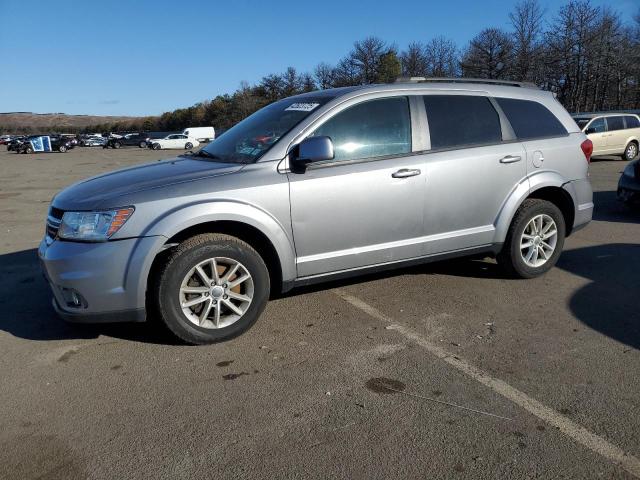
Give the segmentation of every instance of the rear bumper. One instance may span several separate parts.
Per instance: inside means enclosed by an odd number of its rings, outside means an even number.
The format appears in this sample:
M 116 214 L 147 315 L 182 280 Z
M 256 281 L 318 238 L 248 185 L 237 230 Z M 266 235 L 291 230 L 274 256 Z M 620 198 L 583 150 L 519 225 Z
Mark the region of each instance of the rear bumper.
M 575 214 L 571 232 L 574 232 L 584 227 L 592 220 L 594 207 L 593 198 L 593 192 L 591 184 L 588 178 L 575 180 L 562 185 L 563 187 L 572 197 L 574 204 L 574 210 Z

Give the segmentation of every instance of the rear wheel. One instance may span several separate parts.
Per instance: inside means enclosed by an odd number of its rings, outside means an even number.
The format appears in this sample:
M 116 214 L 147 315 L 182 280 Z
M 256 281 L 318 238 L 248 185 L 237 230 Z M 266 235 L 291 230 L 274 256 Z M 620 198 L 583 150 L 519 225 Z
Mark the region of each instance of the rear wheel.
M 115 149 L 119 149 L 121 147 L 121 143 L 116 141 L 116 142 L 113 143 L 113 148 Z
M 250 245 L 235 237 L 219 234 L 204 234 L 193 237 L 175 248 L 155 278 L 151 293 L 153 304 L 160 318 L 170 331 L 185 342 L 193 344 L 207 344 L 233 338 L 251 327 L 261 314 L 269 297 L 270 282 L 267 268 L 262 258 Z
M 185 149 L 188 150 L 192 149 L 193 148 L 193 144 L 191 142 L 187 142 L 185 145 Z
M 630 161 L 634 159 L 638 154 L 638 145 L 636 142 L 632 141 L 626 146 L 623 156 L 624 160 Z
M 159 150 L 161 149 L 161 145 L 158 143 L 154 143 L 153 145 L 153 149 L 155 150 Z
M 533 278 L 541 275 L 551 269 L 556 263 L 562 251 L 565 235 L 565 225 L 564 218 L 558 207 L 551 202 L 539 199 L 527 199 L 519 208 L 511 224 L 502 250 L 497 258 L 498 262 L 510 275 L 522 278 Z
M 60 153 L 65 153 L 67 150 L 66 146 L 64 145 L 60 145 L 59 150 Z
M 147 143 L 145 141 L 141 141 L 139 144 L 140 149 L 141 148 L 145 148 L 147 147 Z
M 28 146 L 24 151 L 24 153 L 31 154 L 34 152 L 33 148 L 30 146 Z

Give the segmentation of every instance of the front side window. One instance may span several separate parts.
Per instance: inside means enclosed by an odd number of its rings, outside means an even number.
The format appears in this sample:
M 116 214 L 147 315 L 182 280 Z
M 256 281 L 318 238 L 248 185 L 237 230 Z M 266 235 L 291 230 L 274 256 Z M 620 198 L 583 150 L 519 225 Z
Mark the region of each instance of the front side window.
M 606 118 L 608 130 L 610 131 L 621 130 L 625 128 L 624 125 L 623 117 L 621 116 L 611 116 L 613 117 L 608 117 Z
M 606 131 L 605 121 L 603 117 L 595 119 L 591 122 L 585 131 L 586 134 L 601 133 Z
M 640 128 L 640 121 L 638 117 L 632 116 L 625 116 L 626 127 L 627 129 L 634 128 Z
M 427 95 L 423 97 L 428 121 L 432 149 L 443 149 L 477 145 L 495 144 L 502 142 L 502 135 L 499 116 L 488 98 L 481 96 L 459 95 Z
M 567 131 L 560 121 L 542 104 L 534 101 L 506 98 L 495 98 L 509 121 L 516 135 L 519 140 L 526 140 L 567 135 Z
M 353 160 L 403 154 L 411 152 L 411 133 L 409 103 L 407 97 L 392 97 L 367 101 L 348 108 L 334 116 L 314 131 L 313 136 L 329 136 L 334 144 L 335 161 Z

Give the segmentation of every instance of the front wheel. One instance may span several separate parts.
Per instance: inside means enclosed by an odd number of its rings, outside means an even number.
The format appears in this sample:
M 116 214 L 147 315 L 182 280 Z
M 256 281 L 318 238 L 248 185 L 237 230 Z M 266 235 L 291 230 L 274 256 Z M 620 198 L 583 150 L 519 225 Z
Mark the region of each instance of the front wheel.
M 185 145 L 185 149 L 188 150 L 192 149 L 193 148 L 193 144 L 191 142 L 187 142 Z
M 161 145 L 158 143 L 154 143 L 152 148 L 154 149 L 152 150 L 159 150 L 161 149 Z
M 59 152 L 61 153 L 65 153 L 67 150 L 66 146 L 62 145 L 59 148 Z
M 30 154 L 34 153 L 34 152 L 33 148 L 29 146 L 29 147 L 26 148 L 24 152 L 28 154 Z
M 145 141 L 141 141 L 139 144 L 140 149 L 141 148 L 145 148 L 147 147 L 147 143 Z
M 232 338 L 249 329 L 262 313 L 270 294 L 270 281 L 267 268 L 262 258 L 250 245 L 235 237 L 221 234 L 203 234 L 195 236 L 176 247 L 156 276 L 151 294 L 153 306 L 168 329 L 179 338 L 190 344 L 208 344 Z
M 510 227 L 502 250 L 497 257 L 498 263 L 512 276 L 523 278 L 532 278 L 542 275 L 555 265 L 562 251 L 566 229 L 563 215 L 557 206 L 551 202 L 539 199 L 527 199 L 520 207 L 516 213 Z
M 119 149 L 121 147 L 121 143 L 119 142 L 114 142 L 113 144 L 113 148 L 115 149 Z
M 624 160 L 630 161 L 634 159 L 638 154 L 638 145 L 636 142 L 632 141 L 626 146 L 623 156 Z

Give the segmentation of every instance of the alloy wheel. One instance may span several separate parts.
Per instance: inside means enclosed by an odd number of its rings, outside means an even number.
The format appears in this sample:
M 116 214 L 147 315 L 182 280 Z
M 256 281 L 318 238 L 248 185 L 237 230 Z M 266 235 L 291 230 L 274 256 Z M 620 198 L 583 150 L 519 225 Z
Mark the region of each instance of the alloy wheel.
M 523 260 L 528 266 L 536 268 L 540 267 L 546 263 L 552 256 L 556 248 L 558 237 L 558 231 L 556 223 L 551 216 L 544 214 L 540 214 L 535 216 L 527 223 L 521 236 L 520 245 L 520 252 Z
M 254 284 L 253 279 L 246 267 L 236 260 L 224 257 L 215 257 L 200 262 L 186 274 L 180 286 L 179 297 L 180 304 L 183 313 L 190 322 L 202 328 L 215 329 L 227 327 L 238 321 L 246 312 L 251 304 L 254 294 Z

